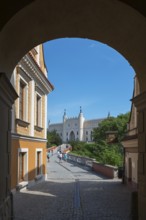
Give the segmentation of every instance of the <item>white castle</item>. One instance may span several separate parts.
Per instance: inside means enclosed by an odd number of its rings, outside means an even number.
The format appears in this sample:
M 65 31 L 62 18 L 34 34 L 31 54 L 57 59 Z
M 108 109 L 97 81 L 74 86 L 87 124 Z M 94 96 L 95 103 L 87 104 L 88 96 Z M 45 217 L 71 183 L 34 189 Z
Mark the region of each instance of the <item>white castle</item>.
M 59 135 L 64 143 L 67 143 L 68 141 L 77 140 L 87 142 L 92 142 L 93 140 L 92 135 L 93 129 L 98 127 L 98 125 L 101 121 L 105 119 L 106 118 L 99 119 L 85 120 L 84 116 L 83 115 L 81 107 L 80 106 L 80 111 L 78 117 L 70 118 L 68 118 L 66 114 L 66 110 L 64 110 L 63 121 L 63 123 L 61 123 L 49 124 L 48 129 L 49 132 L 55 130 Z

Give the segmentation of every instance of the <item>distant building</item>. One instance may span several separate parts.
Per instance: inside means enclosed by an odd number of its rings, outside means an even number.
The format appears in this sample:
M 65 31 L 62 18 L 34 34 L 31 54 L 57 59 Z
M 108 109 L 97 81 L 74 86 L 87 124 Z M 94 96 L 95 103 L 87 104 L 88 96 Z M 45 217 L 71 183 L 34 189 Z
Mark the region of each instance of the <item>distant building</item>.
M 65 112 L 64 110 L 63 121 L 62 123 L 53 124 L 49 124 L 48 129 L 48 131 L 51 131 L 56 130 L 56 131 L 59 135 L 64 143 L 67 143 L 68 141 L 77 140 L 87 142 L 92 142 L 93 140 L 92 135 L 93 129 L 98 127 L 99 123 L 105 118 L 99 119 L 85 120 L 84 116 L 83 115 L 81 107 L 80 106 L 80 111 L 78 117 L 68 118 L 66 114 L 66 110 Z
M 11 137 L 12 141 L 11 160 L 11 189 L 21 188 L 22 187 L 29 184 L 33 184 L 37 179 L 46 179 L 46 150 L 47 136 L 46 138 L 47 130 L 47 96 L 53 89 L 53 87 L 49 81 L 47 77 L 47 70 L 44 61 L 43 49 L 43 45 L 39 45 L 27 53 L 20 61 L 14 70 L 11 81 L 18 95 L 13 107 L 12 116 L 12 124 Z

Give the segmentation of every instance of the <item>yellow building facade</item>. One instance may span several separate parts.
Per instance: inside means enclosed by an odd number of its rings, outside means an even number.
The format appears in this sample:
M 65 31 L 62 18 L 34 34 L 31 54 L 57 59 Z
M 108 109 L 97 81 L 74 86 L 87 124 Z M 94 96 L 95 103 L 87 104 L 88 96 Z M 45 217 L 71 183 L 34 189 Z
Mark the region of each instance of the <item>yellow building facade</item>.
M 39 180 L 45 180 L 46 176 L 46 159 L 47 125 L 47 96 L 53 89 L 52 85 L 47 78 L 47 70 L 44 62 L 43 47 L 41 44 L 27 53 L 20 61 L 14 70 L 12 76 L 11 81 L 18 95 L 18 97 L 15 102 L 13 106 L 12 115 L 12 127 L 11 138 L 12 142 L 11 161 L 11 189 L 13 190 L 22 188 L 26 186 L 29 186 Z

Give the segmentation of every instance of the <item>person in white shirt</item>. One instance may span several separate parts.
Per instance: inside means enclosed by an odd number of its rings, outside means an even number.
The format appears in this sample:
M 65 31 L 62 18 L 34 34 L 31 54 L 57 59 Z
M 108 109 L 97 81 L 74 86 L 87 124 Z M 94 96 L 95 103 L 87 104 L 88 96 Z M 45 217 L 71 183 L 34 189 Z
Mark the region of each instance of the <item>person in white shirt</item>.
M 58 157 L 59 155 L 59 162 L 63 161 L 62 160 L 62 156 L 63 156 L 61 151 L 60 150 Z

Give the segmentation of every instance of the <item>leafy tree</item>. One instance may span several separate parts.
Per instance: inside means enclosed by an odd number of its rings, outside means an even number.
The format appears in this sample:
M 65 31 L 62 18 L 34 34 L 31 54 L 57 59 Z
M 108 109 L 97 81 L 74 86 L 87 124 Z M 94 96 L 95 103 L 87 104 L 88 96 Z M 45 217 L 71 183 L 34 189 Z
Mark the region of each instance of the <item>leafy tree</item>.
M 130 113 L 129 112 L 125 114 L 121 114 L 116 117 L 109 117 L 101 122 L 99 125 L 99 127 L 95 128 L 93 132 L 93 138 L 97 145 L 96 146 L 96 154 L 97 154 L 96 158 L 99 162 L 106 163 L 113 165 L 121 166 L 122 165 L 123 157 L 123 148 L 120 142 L 127 130 L 127 123 L 129 119 L 129 115 Z M 106 132 L 109 131 L 117 131 L 117 143 L 113 144 L 108 144 L 106 141 Z
M 119 143 L 113 144 L 107 144 L 106 141 L 102 141 L 96 145 L 95 156 L 97 161 L 100 162 L 104 164 L 108 164 L 116 166 L 121 166 L 123 162 L 123 151 L 122 153 L 121 149 L 119 145 L 120 145 Z
M 62 141 L 59 135 L 56 131 L 57 130 L 54 130 L 47 133 L 47 138 L 48 142 L 47 147 L 51 147 L 52 145 L 56 145 L 57 146 L 62 144 Z
M 70 142 L 71 147 L 72 145 L 72 153 L 76 154 L 77 155 L 89 157 L 93 158 L 94 154 L 95 144 L 92 144 L 84 142 L 76 141 L 71 141 L 73 142 Z
M 118 132 L 117 137 L 119 141 L 120 143 L 120 141 L 123 137 L 126 132 L 127 127 L 127 123 L 129 119 L 129 114 L 130 114 L 129 112 L 125 114 L 121 114 L 116 117 L 109 117 L 106 119 L 102 121 L 101 122 L 98 127 L 93 130 L 93 135 L 92 133 L 94 141 L 98 143 L 98 141 L 103 140 L 107 139 L 106 138 L 106 132 L 109 131 L 116 131 Z

